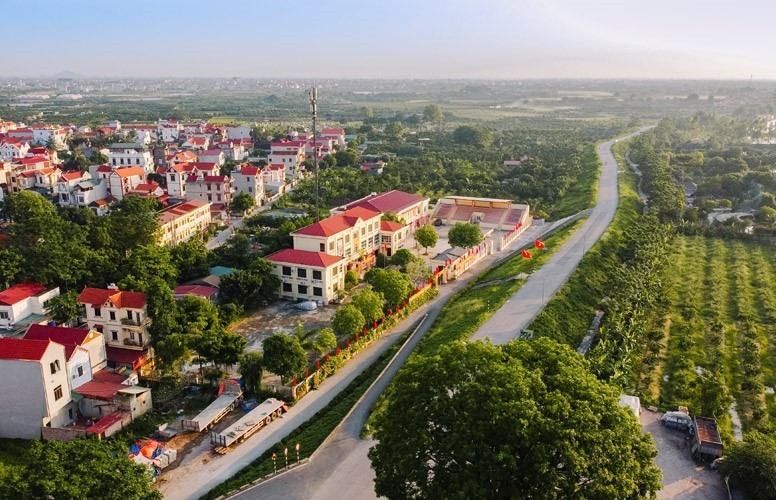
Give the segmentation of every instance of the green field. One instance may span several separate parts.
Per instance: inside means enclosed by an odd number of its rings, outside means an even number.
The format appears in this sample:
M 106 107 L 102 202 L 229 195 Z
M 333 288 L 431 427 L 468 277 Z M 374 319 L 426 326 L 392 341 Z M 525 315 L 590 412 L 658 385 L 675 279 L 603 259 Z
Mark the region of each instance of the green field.
M 709 414 L 719 419 L 726 437 L 730 438 L 731 424 L 726 405 L 716 401 L 711 392 L 717 384 L 734 399 L 745 431 L 776 422 L 776 401 L 773 394 L 766 394 L 765 388 L 776 386 L 776 294 L 772 285 L 776 270 L 776 248 L 772 245 L 698 237 L 679 236 L 675 239 L 668 276 L 665 311 L 656 312 L 653 322 L 656 331 L 662 333 L 662 341 L 646 353 L 636 380 L 637 389 L 645 399 L 666 408 L 686 405 L 693 412 Z
M 550 217 L 555 220 L 563 218 L 594 206 L 598 193 L 598 185 L 601 169 L 601 164 L 596 152 L 596 146 L 592 144 L 586 148 L 580 163 L 580 170 L 576 181 L 559 201 L 554 206 Z

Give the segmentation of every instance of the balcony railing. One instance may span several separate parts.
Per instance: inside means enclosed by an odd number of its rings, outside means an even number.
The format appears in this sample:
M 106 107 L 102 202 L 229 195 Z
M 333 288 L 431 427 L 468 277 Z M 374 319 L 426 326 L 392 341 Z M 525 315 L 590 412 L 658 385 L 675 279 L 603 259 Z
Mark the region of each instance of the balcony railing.
M 121 324 L 123 325 L 136 326 L 145 326 L 149 324 L 150 322 L 148 318 L 145 319 L 141 321 L 137 321 L 132 319 L 126 318 L 122 318 L 121 320 Z

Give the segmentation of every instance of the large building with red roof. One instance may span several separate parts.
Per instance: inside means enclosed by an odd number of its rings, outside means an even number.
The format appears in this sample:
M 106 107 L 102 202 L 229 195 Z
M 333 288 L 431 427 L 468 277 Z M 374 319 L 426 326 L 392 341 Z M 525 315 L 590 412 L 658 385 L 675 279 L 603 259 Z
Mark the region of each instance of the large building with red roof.
M 273 264 L 273 270 L 280 282 L 280 297 L 297 300 L 311 300 L 326 304 L 336 299 L 338 290 L 344 290 L 345 260 L 341 257 L 319 252 L 295 249 L 284 249 L 267 257 Z
M 89 328 L 102 334 L 105 339 L 107 360 L 110 367 L 125 366 L 136 369 L 151 360 L 153 356 L 149 348 L 150 340 L 147 327 L 150 323 L 146 310 L 146 294 L 138 292 L 122 291 L 117 288 L 100 289 L 85 287 L 77 299 L 84 307 L 86 320 Z
M 355 208 L 327 218 L 308 226 L 302 228 L 292 233 L 295 249 L 326 253 L 330 255 L 342 257 L 349 263 L 364 256 L 372 254 L 379 249 L 380 241 L 380 228 L 381 212 L 362 207 Z
M 45 307 L 47 302 L 53 297 L 59 295 L 59 287 L 48 289 L 44 286 L 34 283 L 22 283 L 0 292 L 0 328 L 11 328 L 25 320 L 35 315 L 42 316 L 46 314 Z M 45 318 L 40 317 L 38 321 L 45 320 Z
M 206 231 L 211 222 L 211 202 L 194 199 L 186 202 L 171 206 L 161 211 L 159 220 L 160 230 L 160 244 L 171 246 L 188 240 L 196 235 L 201 235 Z
M 381 194 L 373 193 L 363 198 L 342 206 L 336 208 L 331 211 L 332 214 L 339 214 L 356 207 L 360 207 L 384 213 L 390 212 L 398 216 L 409 226 L 411 231 L 428 223 L 430 219 L 429 204 L 429 199 L 425 197 L 396 190 L 392 190 Z
M 43 427 L 63 427 L 74 421 L 77 411 L 71 397 L 71 388 L 64 345 L 48 340 L 36 340 L 9 338 L 0 338 L 0 419 L 0 438 L 40 439 Z
M 50 340 L 56 342 L 65 346 L 68 352 L 76 347 L 83 347 L 87 351 L 89 358 L 89 368 L 91 373 L 95 373 L 107 367 L 106 347 L 104 336 L 95 330 L 83 328 L 72 328 L 35 324 L 30 326 L 24 336 L 25 339 L 38 340 Z

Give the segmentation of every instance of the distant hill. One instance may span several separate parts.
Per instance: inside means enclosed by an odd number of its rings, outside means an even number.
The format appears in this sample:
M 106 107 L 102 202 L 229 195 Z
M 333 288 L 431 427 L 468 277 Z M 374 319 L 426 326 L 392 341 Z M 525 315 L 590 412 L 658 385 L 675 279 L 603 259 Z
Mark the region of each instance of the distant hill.
M 86 76 L 81 74 L 75 73 L 71 71 L 61 71 L 63 72 L 56 73 L 52 75 L 52 78 L 63 79 L 82 79 L 87 78 Z

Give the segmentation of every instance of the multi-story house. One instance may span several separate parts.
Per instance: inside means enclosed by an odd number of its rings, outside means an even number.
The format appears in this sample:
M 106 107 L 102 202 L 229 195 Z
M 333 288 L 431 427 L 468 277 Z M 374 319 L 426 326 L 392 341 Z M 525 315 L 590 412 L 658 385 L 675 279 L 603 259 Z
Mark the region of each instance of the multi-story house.
M 52 298 L 59 295 L 59 287 L 48 289 L 45 286 L 34 283 L 22 283 L 9 288 L 0 293 L 0 328 L 10 328 L 31 316 L 36 315 L 42 316 L 38 321 L 45 320 L 45 308 L 48 301 Z
M 323 253 L 344 258 L 349 268 L 363 272 L 374 264 L 376 252 L 380 249 L 381 212 L 361 207 L 356 207 L 345 212 L 322 220 L 293 232 L 292 235 L 295 249 Z
M 63 427 L 73 422 L 76 417 L 76 408 L 71 397 L 71 387 L 65 347 L 49 340 L 34 340 L 11 338 L 0 338 L 0 379 L 7 382 L 0 384 L 0 438 L 40 439 L 43 427 Z
M 55 194 L 58 181 L 61 176 L 61 170 L 58 168 L 47 168 L 45 169 L 37 170 L 35 176 L 35 187 L 45 190 L 50 194 Z
M 201 235 L 208 227 L 211 222 L 211 203 L 203 200 L 195 199 L 172 206 L 161 211 L 159 220 L 160 230 L 160 244 L 165 245 L 174 245 L 187 240 L 196 235 Z
M 261 206 L 264 196 L 264 188 L 263 175 L 260 168 L 243 163 L 239 170 L 231 172 L 235 193 L 242 193 L 247 194 L 253 198 L 257 206 Z
M 278 141 L 271 142 L 271 151 L 268 157 L 268 164 L 281 164 L 286 167 L 286 178 L 295 178 L 300 176 L 302 166 L 306 158 L 305 151 L 306 144 L 305 141 L 294 141 L 286 139 L 282 139 Z
M 104 336 L 106 345 L 106 355 L 109 366 L 132 364 L 133 368 L 141 366 L 152 358 L 152 353 L 149 349 L 150 339 L 148 332 L 149 319 L 146 310 L 147 295 L 140 292 L 122 291 L 112 284 L 108 289 L 84 288 L 77 300 L 84 306 L 85 319 L 89 329 L 97 331 Z
M 226 161 L 226 155 L 224 151 L 218 148 L 214 149 L 209 149 L 203 152 L 198 155 L 198 161 L 208 163 L 215 163 L 219 165 L 219 166 L 223 166 Z
M 5 161 L 13 161 L 25 157 L 30 149 L 29 143 L 19 138 L 7 137 L 0 145 L 0 160 Z
M 232 195 L 232 178 L 222 175 L 203 175 L 203 171 L 197 174 L 189 176 L 186 180 L 185 191 L 187 200 L 202 200 L 212 203 L 217 210 L 219 205 L 226 208 L 231 203 Z
M 250 139 L 251 128 L 247 126 L 243 125 L 229 125 L 226 130 L 226 138 L 231 140 L 232 139 Z
M 62 127 L 45 124 L 34 124 L 29 127 L 32 131 L 33 134 L 32 141 L 40 145 L 46 145 L 50 143 L 54 145 L 56 149 L 67 149 L 66 143 L 68 135 L 68 131 Z
M 61 174 L 57 182 L 56 189 L 55 191 L 58 197 L 58 201 L 60 205 L 66 206 L 75 204 L 72 199 L 72 195 L 76 187 L 80 183 L 91 179 L 91 175 L 87 172 L 74 171 L 70 172 L 65 172 Z
M 74 347 L 78 346 L 83 348 L 87 351 L 88 365 L 88 369 L 90 373 L 95 373 L 107 367 L 107 361 L 106 346 L 104 336 L 95 330 L 91 330 L 82 328 L 74 328 L 51 326 L 47 325 L 33 324 L 28 329 L 24 336 L 25 339 L 40 340 L 51 340 L 63 345 L 67 348 L 69 346 Z
M 128 166 L 139 166 L 147 173 L 153 172 L 153 161 L 151 153 L 144 148 L 141 144 L 133 143 L 116 143 L 109 146 L 108 163 L 114 168 L 118 168 Z
M 139 166 L 119 168 L 113 171 L 108 177 L 108 186 L 109 194 L 117 200 L 122 200 L 124 196 L 134 190 L 137 186 L 145 181 L 146 172 Z
M 361 199 L 334 209 L 330 213 L 337 214 L 343 213 L 355 207 L 360 207 L 385 213 L 390 212 L 398 216 L 409 226 L 413 233 L 415 229 L 428 223 L 430 218 L 429 205 L 429 199 L 421 196 L 396 190 L 392 190 L 381 194 L 373 193 Z
M 217 144 L 217 147 L 225 153 L 227 159 L 233 161 L 243 161 L 249 155 L 248 149 L 253 147 L 249 139 L 237 139 L 224 141 Z
M 157 138 L 167 143 L 177 142 L 181 137 L 183 128 L 182 125 L 175 120 L 167 120 L 159 119 L 157 126 Z
M 345 131 L 340 128 L 323 128 L 321 131 L 321 136 L 328 139 L 332 139 L 338 145 L 342 147 L 346 145 L 345 138 Z
M 272 164 L 265 166 L 262 170 L 263 180 L 265 184 L 278 183 L 285 183 L 286 177 L 286 173 L 285 166 L 281 164 Z
M 191 137 L 182 143 L 181 147 L 199 151 L 203 151 L 207 149 L 209 145 L 209 139 L 205 137 Z
M 335 256 L 320 252 L 292 249 L 284 249 L 267 257 L 273 264 L 273 273 L 277 276 L 280 283 L 279 297 L 300 300 L 311 300 L 324 303 L 329 303 L 336 299 L 338 290 L 344 290 L 345 260 L 341 257 Z

